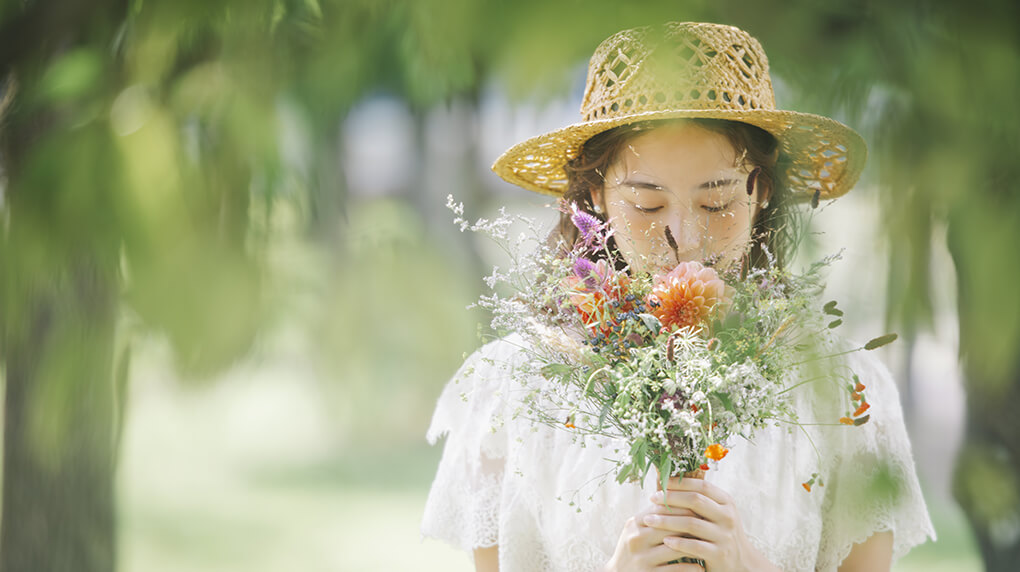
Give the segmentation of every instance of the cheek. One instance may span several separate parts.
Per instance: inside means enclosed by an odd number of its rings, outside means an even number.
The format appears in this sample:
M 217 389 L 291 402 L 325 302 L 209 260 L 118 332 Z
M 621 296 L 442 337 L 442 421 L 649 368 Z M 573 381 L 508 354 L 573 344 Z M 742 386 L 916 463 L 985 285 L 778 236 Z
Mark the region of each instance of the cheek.
M 641 236 L 644 222 L 641 217 L 628 212 L 628 207 L 623 201 L 617 200 L 615 201 L 607 201 L 607 217 L 618 239 L 632 242 Z
M 614 232 L 617 247 L 624 258 L 628 263 L 641 266 L 640 260 L 650 255 L 654 243 L 649 238 L 650 234 L 659 226 L 655 223 L 655 217 L 645 216 L 638 213 L 628 213 L 626 206 L 616 205 L 607 203 L 607 214 Z
M 625 243 L 625 247 L 646 255 L 653 242 L 651 235 L 663 226 L 654 216 L 641 215 L 640 213 L 625 213 L 621 212 L 611 219 L 619 244 Z
M 713 238 L 712 242 L 716 243 L 719 247 L 724 247 L 737 244 L 743 244 L 749 241 L 751 233 L 750 216 L 748 212 L 738 211 L 729 214 L 716 216 L 710 224 L 710 233 Z

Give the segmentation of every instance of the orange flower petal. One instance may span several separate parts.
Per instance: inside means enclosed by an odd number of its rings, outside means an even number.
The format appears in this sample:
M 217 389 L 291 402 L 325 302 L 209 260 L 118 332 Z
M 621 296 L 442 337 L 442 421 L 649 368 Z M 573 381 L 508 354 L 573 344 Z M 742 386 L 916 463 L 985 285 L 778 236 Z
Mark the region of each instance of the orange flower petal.
M 854 391 L 859 392 L 861 392 L 865 390 L 865 386 L 862 382 L 857 382 L 854 388 Z
M 718 444 L 713 444 L 706 448 L 705 453 L 706 457 L 718 461 L 722 460 L 726 455 L 728 453 L 728 449 L 717 443 Z
M 846 425 L 853 425 L 854 421 L 849 417 L 841 417 L 839 420 L 840 423 Z
M 860 416 L 862 414 L 870 408 L 870 404 L 866 402 L 864 402 L 857 408 L 853 414 L 854 417 Z
M 658 276 L 654 279 L 653 290 L 647 300 L 656 302 L 651 313 L 657 317 L 664 327 L 671 329 L 686 327 L 696 327 L 702 325 L 717 303 L 721 302 L 725 292 L 725 285 L 712 268 L 707 268 L 696 262 L 689 261 L 680 264 L 666 275 Z
M 807 492 L 811 492 L 811 484 L 806 482 L 801 484 L 803 485 L 802 486 Z

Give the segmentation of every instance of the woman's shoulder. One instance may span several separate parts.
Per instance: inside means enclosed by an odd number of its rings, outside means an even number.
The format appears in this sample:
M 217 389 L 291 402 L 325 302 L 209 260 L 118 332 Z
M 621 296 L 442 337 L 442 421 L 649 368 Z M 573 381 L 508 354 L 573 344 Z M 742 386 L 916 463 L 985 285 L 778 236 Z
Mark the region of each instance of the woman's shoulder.
M 523 358 L 528 346 L 525 337 L 519 333 L 514 332 L 502 336 L 491 339 L 485 343 L 471 355 L 468 359 L 474 358 L 484 360 L 511 360 L 518 361 Z
M 465 358 L 462 365 L 450 380 L 448 384 L 474 386 L 478 385 L 487 386 L 504 385 L 528 362 L 529 354 L 527 342 L 524 337 L 516 333 L 512 333 L 488 341 Z
M 516 371 L 526 362 L 527 354 L 524 340 L 519 334 L 510 334 L 489 341 L 466 357 L 462 365 L 446 384 L 438 398 L 432 422 L 427 433 L 428 440 L 433 443 L 441 436 L 457 426 L 465 426 L 471 423 L 484 421 L 496 429 L 501 423 L 515 388 Z

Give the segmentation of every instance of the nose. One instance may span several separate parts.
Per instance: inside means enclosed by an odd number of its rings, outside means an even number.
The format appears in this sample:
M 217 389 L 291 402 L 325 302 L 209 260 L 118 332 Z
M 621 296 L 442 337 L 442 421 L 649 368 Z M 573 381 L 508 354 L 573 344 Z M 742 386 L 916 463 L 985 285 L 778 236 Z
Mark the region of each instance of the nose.
M 675 243 L 677 257 L 681 261 L 697 259 L 701 257 L 704 238 L 704 229 L 703 221 L 698 221 L 696 211 L 689 208 L 681 208 L 672 210 L 667 221 L 667 225 Z

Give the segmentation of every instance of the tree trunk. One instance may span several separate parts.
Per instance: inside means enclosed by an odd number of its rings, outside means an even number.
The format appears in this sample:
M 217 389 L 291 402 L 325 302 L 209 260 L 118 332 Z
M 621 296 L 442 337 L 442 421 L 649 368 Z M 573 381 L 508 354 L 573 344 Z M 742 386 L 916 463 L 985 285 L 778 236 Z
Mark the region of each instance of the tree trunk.
M 108 237 L 110 207 L 101 192 L 82 200 L 82 194 L 110 187 L 109 172 L 103 165 L 103 152 L 82 134 L 88 129 L 67 129 L 75 120 L 68 103 L 36 99 L 40 71 L 76 47 L 100 46 L 108 50 L 128 9 L 125 0 L 74 1 L 62 0 L 48 3 L 28 3 L 5 12 L 0 32 L 0 73 L 7 82 L 5 96 L 19 99 L 0 120 L 0 158 L 7 181 L 0 243 L 0 353 L 5 379 L 2 510 L 0 514 L 0 570 L 5 572 L 44 571 L 108 572 L 115 569 L 114 479 L 117 418 L 114 406 L 113 353 L 119 286 L 119 245 Z M 45 177 L 39 162 L 28 165 L 47 141 L 53 174 L 72 169 L 61 151 L 72 147 L 53 144 L 73 137 L 86 144 L 73 148 L 75 156 L 86 154 L 96 160 L 87 167 L 90 177 Z M 23 71 L 24 98 L 10 80 Z M 69 208 L 71 196 L 80 200 Z M 105 218 L 87 218 L 96 212 Z
M 115 569 L 115 515 L 114 506 L 115 432 L 114 387 L 112 369 L 116 304 L 114 278 L 93 260 L 78 260 L 68 272 L 69 279 L 41 285 L 21 323 L 6 323 L 6 399 L 4 407 L 4 462 L 2 524 L 0 530 L 0 571 L 56 571 L 107 572 Z

